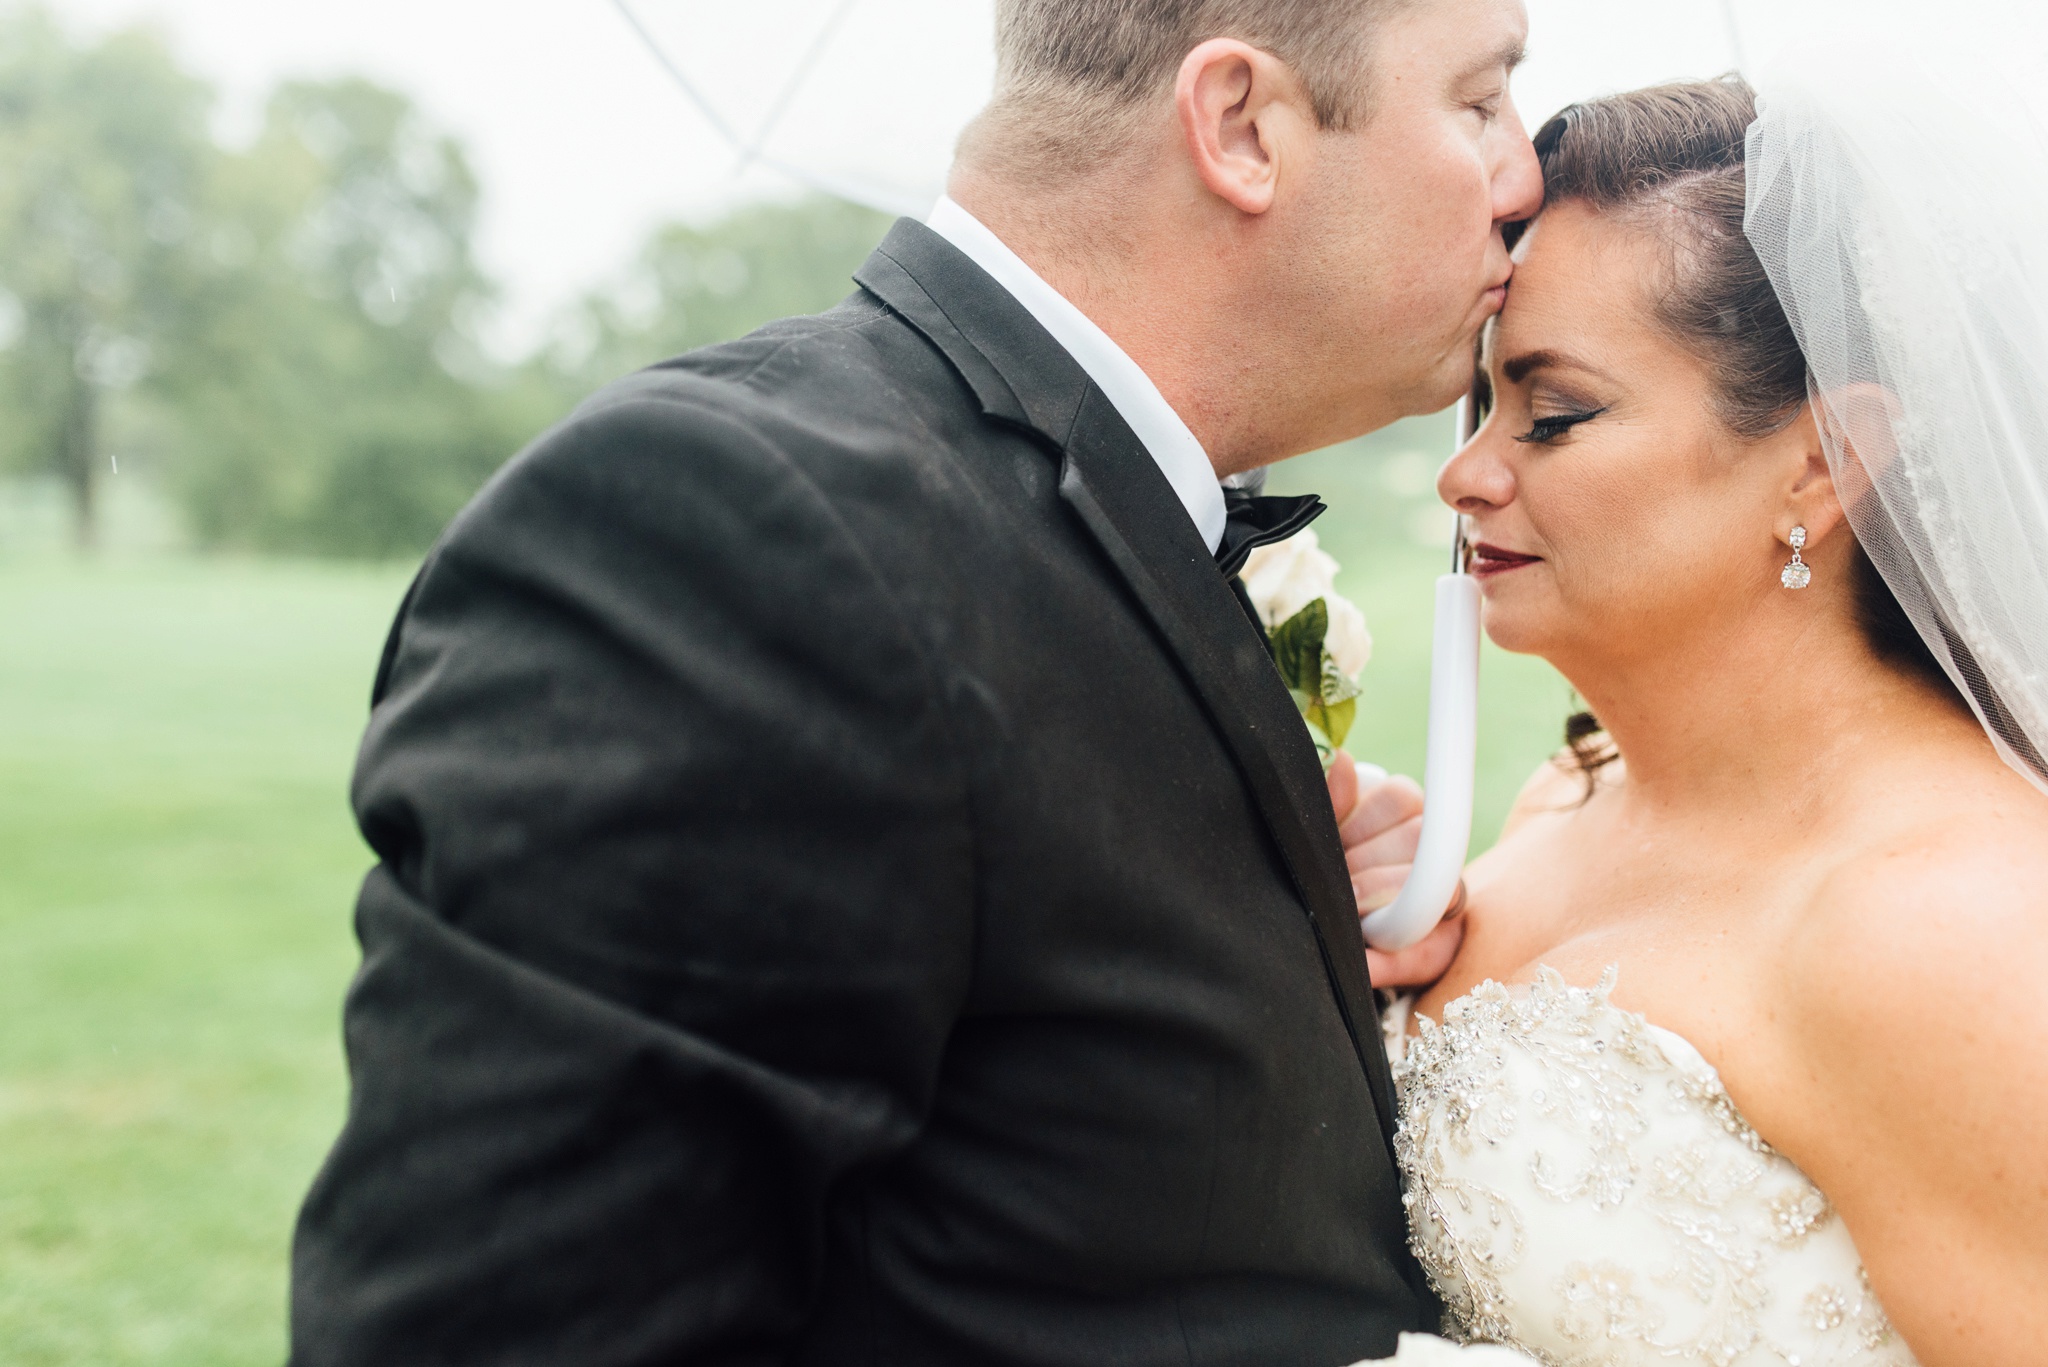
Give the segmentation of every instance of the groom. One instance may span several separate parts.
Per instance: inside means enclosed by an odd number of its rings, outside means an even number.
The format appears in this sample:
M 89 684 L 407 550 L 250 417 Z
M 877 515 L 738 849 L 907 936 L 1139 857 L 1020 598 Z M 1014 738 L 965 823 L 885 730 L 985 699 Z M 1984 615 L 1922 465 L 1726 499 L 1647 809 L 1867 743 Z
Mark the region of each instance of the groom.
M 1341 842 L 1311 745 L 1231 576 L 1251 545 L 1298 530 L 1320 505 L 1224 494 L 1218 480 L 1448 403 L 1509 272 L 1499 228 L 1538 207 L 1538 171 L 1506 92 L 1525 24 L 1518 0 L 999 0 L 1000 81 L 929 224 L 898 223 L 839 308 L 661 365 L 607 389 L 510 465 L 452 526 L 404 602 L 381 665 L 353 800 L 379 860 L 358 904 L 364 962 L 346 1009 L 354 1093 L 346 1127 L 305 1205 L 294 1252 L 293 1363 L 326 1364 L 1338 1364 L 1391 1352 L 1398 1332 L 1435 1327 L 1433 1299 L 1406 1246 L 1389 1085 Z

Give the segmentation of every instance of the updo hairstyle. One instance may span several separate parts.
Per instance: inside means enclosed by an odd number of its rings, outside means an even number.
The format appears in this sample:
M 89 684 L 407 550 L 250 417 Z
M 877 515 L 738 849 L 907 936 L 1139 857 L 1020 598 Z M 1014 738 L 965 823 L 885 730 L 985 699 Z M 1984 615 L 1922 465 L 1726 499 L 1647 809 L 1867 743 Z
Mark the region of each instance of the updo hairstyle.
M 1708 369 L 1716 415 L 1732 433 L 1757 441 L 1784 430 L 1808 403 L 1808 366 L 1786 314 L 1744 230 L 1746 136 L 1757 115 L 1755 91 L 1738 75 L 1718 79 L 1659 86 L 1572 105 L 1545 124 L 1533 139 L 1546 183 L 1546 206 L 1572 201 L 1640 226 L 1668 251 L 1665 279 L 1649 292 L 1659 325 Z M 1859 626 L 1881 660 L 1952 689 L 1950 680 L 1860 546 L 1851 559 Z M 1580 712 L 1566 723 L 1566 741 L 1577 767 L 1589 777 L 1619 757 L 1592 714 Z

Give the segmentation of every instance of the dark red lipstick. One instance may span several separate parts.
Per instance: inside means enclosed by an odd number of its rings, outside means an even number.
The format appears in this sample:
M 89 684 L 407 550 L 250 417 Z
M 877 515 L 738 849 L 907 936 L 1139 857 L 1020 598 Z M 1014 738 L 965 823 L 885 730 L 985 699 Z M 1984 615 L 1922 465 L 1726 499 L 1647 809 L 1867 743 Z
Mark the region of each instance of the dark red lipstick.
M 1475 577 L 1485 579 L 1539 562 L 1541 558 L 1521 554 L 1487 543 L 1482 542 L 1474 544 L 1471 572 Z

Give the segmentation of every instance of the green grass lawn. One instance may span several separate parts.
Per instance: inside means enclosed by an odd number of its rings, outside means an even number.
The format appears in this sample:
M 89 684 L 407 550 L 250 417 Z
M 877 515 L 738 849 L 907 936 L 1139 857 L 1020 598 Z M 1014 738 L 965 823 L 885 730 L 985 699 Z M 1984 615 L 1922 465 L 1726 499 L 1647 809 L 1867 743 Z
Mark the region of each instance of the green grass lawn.
M 406 582 L 401 572 L 165 560 L 78 567 L 58 560 L 0 566 L 0 1033 L 0 1360 L 8 1364 L 274 1364 L 282 1359 L 285 1258 L 292 1212 L 343 1112 L 337 1005 L 354 961 L 347 908 L 367 860 L 347 817 L 344 785 L 383 628 Z
M 348 914 L 367 857 L 346 813 L 345 788 L 379 642 L 406 580 L 404 570 L 206 561 L 161 554 L 83 565 L 51 554 L 0 560 L 0 1360 L 9 1367 L 275 1363 L 282 1359 L 286 1254 L 292 1213 L 343 1113 L 338 1004 L 355 959 Z M 1323 491 L 1337 507 L 1322 530 L 1379 641 L 1353 746 L 1360 755 L 1419 773 L 1432 583 L 1445 558 L 1406 529 L 1428 505 L 1413 489 L 1417 454 L 1401 446 L 1424 430 L 1298 461 L 1282 482 Z M 1488 653 L 1480 837 L 1487 841 L 1525 774 L 1555 743 L 1566 693 L 1544 665 Z

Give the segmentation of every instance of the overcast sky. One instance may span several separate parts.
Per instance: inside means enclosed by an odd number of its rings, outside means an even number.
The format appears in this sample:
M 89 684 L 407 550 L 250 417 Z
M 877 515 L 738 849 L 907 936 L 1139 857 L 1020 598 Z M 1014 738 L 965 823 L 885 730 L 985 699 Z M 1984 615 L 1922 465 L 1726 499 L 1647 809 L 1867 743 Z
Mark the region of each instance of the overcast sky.
M 170 34 L 187 63 L 222 89 L 222 121 L 232 137 L 247 131 L 263 92 L 284 76 L 362 73 L 404 89 L 470 147 L 486 193 L 480 248 L 486 267 L 508 287 L 507 346 L 531 337 L 548 311 L 621 265 L 650 226 L 667 217 L 704 215 L 737 198 L 789 192 L 792 180 L 757 163 L 750 168 L 675 84 L 611 0 L 54 0 L 55 10 L 85 29 L 152 19 Z M 916 203 L 938 181 L 952 134 L 988 88 L 990 0 L 626 0 L 658 44 L 710 101 L 721 123 L 748 144 L 767 126 L 766 154 L 821 176 L 849 175 L 880 196 Z M 1929 15 L 1927 0 L 1531 0 L 1531 61 L 1517 83 L 1517 99 L 1531 124 L 1574 97 L 1677 76 L 1709 75 L 1735 66 L 1737 34 L 1754 60 L 1828 5 L 1848 4 L 1856 27 L 1891 30 Z M 1945 0 L 1942 17 L 1967 8 L 2042 0 Z

